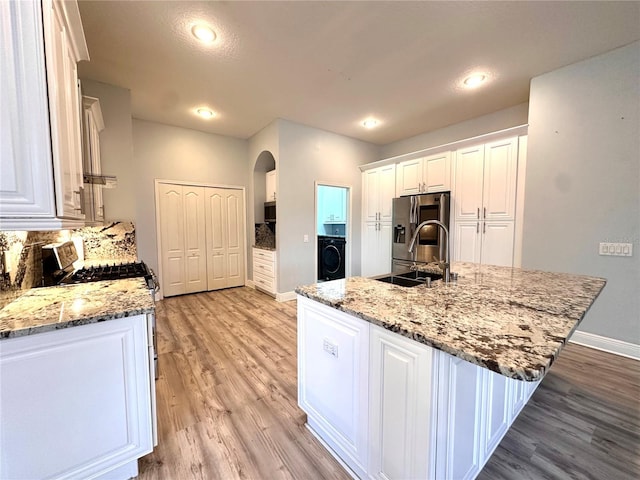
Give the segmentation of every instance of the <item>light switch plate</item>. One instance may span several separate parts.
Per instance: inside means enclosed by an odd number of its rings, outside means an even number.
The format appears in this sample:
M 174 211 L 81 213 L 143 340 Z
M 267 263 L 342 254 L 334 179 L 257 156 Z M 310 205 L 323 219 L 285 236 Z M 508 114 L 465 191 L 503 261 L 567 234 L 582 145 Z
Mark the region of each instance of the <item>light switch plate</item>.
M 633 248 L 633 243 L 621 243 L 601 242 L 599 245 L 599 255 L 608 256 L 632 256 Z

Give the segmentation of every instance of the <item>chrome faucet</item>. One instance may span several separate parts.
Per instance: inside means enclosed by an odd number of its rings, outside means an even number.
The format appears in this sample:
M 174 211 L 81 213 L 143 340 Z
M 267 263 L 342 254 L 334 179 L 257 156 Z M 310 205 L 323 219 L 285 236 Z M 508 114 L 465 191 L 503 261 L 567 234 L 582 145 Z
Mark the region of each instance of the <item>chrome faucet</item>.
M 445 236 L 445 260 L 439 259 L 438 262 L 439 267 L 442 269 L 445 283 L 450 283 L 450 261 L 449 238 L 449 232 L 446 226 L 441 222 L 437 220 L 428 220 L 419 224 L 415 231 L 410 243 L 408 250 L 410 253 L 414 253 L 414 260 L 415 258 L 414 248 L 421 229 L 428 225 L 436 225 L 443 229 Z

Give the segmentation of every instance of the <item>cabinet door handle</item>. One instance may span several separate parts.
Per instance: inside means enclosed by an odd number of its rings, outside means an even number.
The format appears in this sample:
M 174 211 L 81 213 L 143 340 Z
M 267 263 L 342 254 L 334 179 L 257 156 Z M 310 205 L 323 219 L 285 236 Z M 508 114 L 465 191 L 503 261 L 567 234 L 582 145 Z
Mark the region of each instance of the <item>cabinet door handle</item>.
M 476 222 L 476 232 L 478 235 L 479 231 L 479 222 Z
M 477 219 L 480 219 L 480 209 L 478 206 L 477 211 Z
M 486 219 L 486 207 L 483 207 L 483 219 Z
M 483 222 L 483 234 L 487 233 L 486 232 L 486 222 Z

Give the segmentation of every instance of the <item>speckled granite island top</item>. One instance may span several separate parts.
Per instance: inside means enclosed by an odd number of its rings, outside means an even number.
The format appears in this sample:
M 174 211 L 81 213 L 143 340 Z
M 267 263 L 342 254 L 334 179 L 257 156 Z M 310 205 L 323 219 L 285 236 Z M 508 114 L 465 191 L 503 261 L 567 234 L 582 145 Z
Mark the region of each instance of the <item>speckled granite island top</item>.
M 0 340 L 93 323 L 145 313 L 154 312 L 154 301 L 145 282 L 141 277 L 131 279 L 102 281 L 75 285 L 40 288 L 33 288 L 0 310 Z
M 509 377 L 535 382 L 542 378 L 605 285 L 606 280 L 601 278 L 462 263 L 454 263 L 451 270 L 459 274 L 457 283 L 447 284 L 437 280 L 430 289 L 423 286 L 407 288 L 360 277 L 298 287 L 296 293 L 368 321 L 389 330 Z

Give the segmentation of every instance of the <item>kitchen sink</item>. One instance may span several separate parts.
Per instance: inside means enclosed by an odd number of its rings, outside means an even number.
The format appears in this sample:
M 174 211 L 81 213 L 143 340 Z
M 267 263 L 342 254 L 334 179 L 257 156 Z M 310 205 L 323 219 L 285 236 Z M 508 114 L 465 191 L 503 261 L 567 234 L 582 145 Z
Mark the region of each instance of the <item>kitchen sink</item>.
M 442 279 L 442 275 L 435 273 L 411 271 L 410 272 L 394 274 L 379 277 L 375 277 L 372 279 L 379 281 L 405 287 L 413 287 L 421 285 L 425 285 L 429 286 L 432 281 L 438 280 Z
M 442 274 L 428 272 L 414 271 L 404 273 L 400 274 L 395 274 L 395 276 L 425 282 L 428 277 L 432 281 L 439 280 L 443 278 Z
M 374 280 L 397 285 L 405 287 L 414 287 L 419 285 L 423 285 L 426 283 L 422 280 L 419 280 L 393 275 L 383 277 L 379 278 L 374 278 Z

